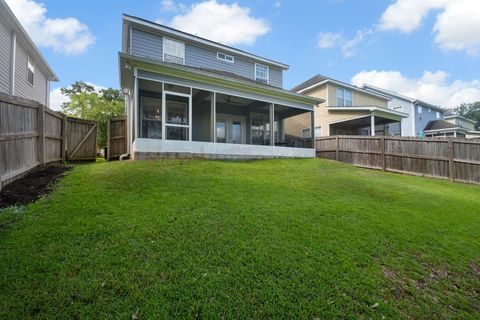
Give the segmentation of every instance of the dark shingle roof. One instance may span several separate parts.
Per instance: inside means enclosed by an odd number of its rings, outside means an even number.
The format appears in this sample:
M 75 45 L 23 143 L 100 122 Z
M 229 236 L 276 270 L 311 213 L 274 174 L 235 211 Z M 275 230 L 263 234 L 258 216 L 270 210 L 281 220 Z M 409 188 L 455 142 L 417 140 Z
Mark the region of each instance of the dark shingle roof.
M 323 81 L 324 81 L 330 78 L 328 78 L 319 74 L 318 74 L 291 89 L 290 91 L 295 92 L 297 92 L 304 89 Z
M 424 129 L 424 131 L 433 130 L 448 129 L 452 128 L 456 128 L 459 127 L 449 122 L 442 120 L 432 120 L 434 121 L 429 121 Z

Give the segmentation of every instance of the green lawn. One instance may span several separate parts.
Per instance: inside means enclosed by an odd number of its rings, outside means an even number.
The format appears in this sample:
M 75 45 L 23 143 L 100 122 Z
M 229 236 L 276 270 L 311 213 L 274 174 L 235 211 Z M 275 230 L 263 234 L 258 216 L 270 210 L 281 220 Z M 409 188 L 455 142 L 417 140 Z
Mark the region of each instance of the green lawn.
M 0 213 L 0 319 L 41 318 L 114 319 L 190 318 L 201 319 L 295 318 L 390 319 L 394 318 L 435 319 L 478 319 L 480 310 L 480 187 L 444 181 L 364 170 L 338 163 L 315 159 L 238 162 L 187 160 L 100 163 L 76 166 L 57 186 L 53 194 L 25 208 L 11 208 Z

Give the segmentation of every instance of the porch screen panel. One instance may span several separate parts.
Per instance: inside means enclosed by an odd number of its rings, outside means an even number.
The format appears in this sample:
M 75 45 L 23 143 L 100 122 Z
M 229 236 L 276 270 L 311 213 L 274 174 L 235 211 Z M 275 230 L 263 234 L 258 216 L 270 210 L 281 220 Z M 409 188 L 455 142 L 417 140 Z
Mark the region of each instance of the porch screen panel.
M 162 127 L 163 123 L 162 114 L 162 83 L 143 80 L 139 80 L 139 108 L 138 113 L 139 137 L 151 139 L 162 139 Z
M 213 92 L 202 90 L 196 89 L 192 89 L 192 141 L 209 142 L 213 142 L 213 113 L 212 115 L 213 107 Z
M 189 117 L 189 99 L 188 97 L 166 94 L 165 108 L 166 118 L 166 138 L 169 140 L 188 140 L 190 120 Z

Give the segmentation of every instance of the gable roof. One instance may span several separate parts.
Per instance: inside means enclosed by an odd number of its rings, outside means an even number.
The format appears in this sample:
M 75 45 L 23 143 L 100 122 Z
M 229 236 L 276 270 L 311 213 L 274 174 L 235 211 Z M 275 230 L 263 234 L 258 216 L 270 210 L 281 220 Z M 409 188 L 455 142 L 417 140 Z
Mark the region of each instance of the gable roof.
M 56 75 L 41 53 L 28 34 L 14 14 L 4 0 L 0 0 L 0 17 L 2 17 L 2 21 L 9 27 L 15 31 L 16 36 L 17 40 L 22 44 L 35 61 L 35 64 L 41 68 L 45 73 L 49 81 L 60 81 Z
M 381 94 L 369 91 L 347 83 L 343 82 L 318 74 L 296 86 L 289 91 L 300 93 L 305 93 L 327 83 L 332 83 L 339 86 L 348 88 L 348 89 L 363 93 L 368 95 L 387 100 L 392 100 L 388 96 Z
M 431 104 L 419 99 L 415 99 L 398 93 L 393 91 L 381 88 L 368 84 L 364 84 L 363 83 L 362 88 L 366 88 L 366 90 L 372 90 L 378 93 L 385 94 L 385 95 L 399 99 L 408 101 L 413 104 L 420 104 L 420 105 L 429 107 L 429 108 L 443 112 L 445 112 L 445 110 L 439 106 Z
M 259 61 L 259 62 L 278 67 L 283 70 L 289 70 L 289 65 L 266 58 L 229 46 L 204 38 L 154 22 L 134 16 L 123 14 L 123 19 L 124 23 L 130 23 L 138 25 L 154 31 L 165 33 L 174 36 L 183 40 L 188 40 L 212 48 L 218 49 L 229 53 Z

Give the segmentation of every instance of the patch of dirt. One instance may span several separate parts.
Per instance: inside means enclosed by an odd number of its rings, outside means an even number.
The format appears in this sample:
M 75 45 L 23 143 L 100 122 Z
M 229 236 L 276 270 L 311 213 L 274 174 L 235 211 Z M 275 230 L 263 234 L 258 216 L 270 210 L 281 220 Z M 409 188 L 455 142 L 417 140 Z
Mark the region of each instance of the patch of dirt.
M 35 201 L 41 197 L 51 192 L 52 188 L 56 181 L 62 177 L 66 172 L 72 169 L 71 167 L 59 165 L 51 165 L 41 169 L 35 169 L 22 178 L 6 186 L 0 193 L 0 209 L 12 206 L 18 206 L 27 204 Z

